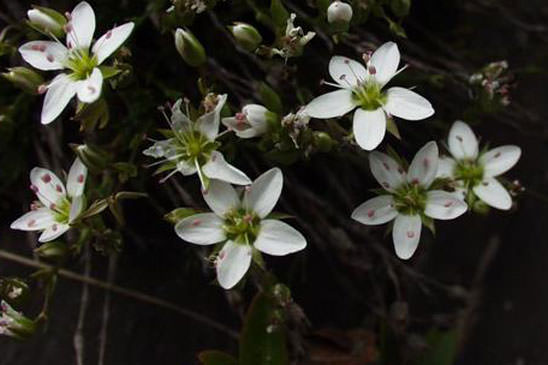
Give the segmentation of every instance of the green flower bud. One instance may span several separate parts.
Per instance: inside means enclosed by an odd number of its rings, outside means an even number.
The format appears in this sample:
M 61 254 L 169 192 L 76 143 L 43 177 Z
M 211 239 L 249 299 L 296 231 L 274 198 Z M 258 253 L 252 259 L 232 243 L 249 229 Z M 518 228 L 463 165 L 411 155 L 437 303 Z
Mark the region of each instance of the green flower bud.
M 333 146 L 334 142 L 330 135 L 328 133 L 320 131 L 315 131 L 314 134 L 314 140 L 315 144 L 320 151 L 323 152 L 329 152 Z
M 57 241 L 51 241 L 41 245 L 41 246 L 35 249 L 34 251 L 39 257 L 55 261 L 59 261 L 66 257 L 68 252 L 68 249 L 65 243 Z
M 8 69 L 8 72 L 2 74 L 2 76 L 9 81 L 16 87 L 28 93 L 35 95 L 39 94 L 40 86 L 44 85 L 44 80 L 41 75 L 36 72 L 35 71 L 25 67 L 15 67 Z
M 330 5 L 327 10 L 327 19 L 330 24 L 335 23 L 348 23 L 351 21 L 353 14 L 353 10 L 350 4 L 337 0 Z
M 77 155 L 88 168 L 91 172 L 102 172 L 108 165 L 112 160 L 112 156 L 105 151 L 97 147 L 91 145 L 85 144 L 80 145 L 76 144 L 71 144 L 71 147 Z
M 0 303 L 0 334 L 22 340 L 30 338 L 35 332 L 37 328 L 36 322 L 26 317 L 11 307 L 5 300 Z
M 65 32 L 64 27 L 67 22 L 66 18 L 60 13 L 52 9 L 44 7 L 37 6 L 33 6 L 33 9 L 27 11 L 28 20 L 28 24 L 33 28 L 42 33 L 48 35 L 52 34 L 58 37 L 63 36 Z
M 233 26 L 229 26 L 228 29 L 230 30 L 238 44 L 247 50 L 251 52 L 256 50 L 258 46 L 262 43 L 262 37 L 256 28 L 248 24 L 240 22 L 235 22 Z
M 175 45 L 177 50 L 185 62 L 191 66 L 196 67 L 201 65 L 206 62 L 207 58 L 205 50 L 197 38 L 189 31 L 178 28 L 175 33 Z

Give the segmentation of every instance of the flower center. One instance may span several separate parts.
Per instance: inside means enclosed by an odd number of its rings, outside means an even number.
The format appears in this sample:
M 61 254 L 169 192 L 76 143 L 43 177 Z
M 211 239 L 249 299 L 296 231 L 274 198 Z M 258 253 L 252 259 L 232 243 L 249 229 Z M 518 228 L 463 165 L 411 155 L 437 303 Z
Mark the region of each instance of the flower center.
M 260 226 L 260 218 L 255 213 L 246 211 L 247 210 L 241 208 L 228 212 L 225 216 L 225 221 L 223 225 L 223 228 L 228 239 L 241 244 L 252 244 L 255 240 L 259 232 Z
M 197 130 L 191 130 L 176 134 L 178 144 L 176 148 L 178 154 L 180 154 L 182 159 L 187 160 L 193 164 L 196 159 L 201 166 L 208 161 L 210 154 L 218 147 L 216 142 L 210 141 L 207 137 Z
M 455 179 L 464 181 L 466 185 L 471 187 L 478 185 L 483 179 L 483 167 L 474 160 L 461 160 L 457 162 L 454 173 Z
M 66 197 L 61 199 L 55 203 L 52 203 L 48 208 L 54 212 L 54 218 L 56 222 L 63 224 L 68 224 L 69 222 L 70 213 L 71 207 L 71 201 Z
M 426 203 L 427 195 L 427 191 L 423 187 L 418 184 L 410 183 L 412 184 L 406 184 L 401 187 L 395 192 L 394 197 L 395 207 L 397 211 L 403 214 L 409 215 L 413 215 L 420 214 L 424 211 Z
M 386 103 L 387 99 L 386 95 L 381 91 L 381 85 L 380 85 L 374 81 L 365 81 L 364 83 L 360 82 L 357 86 L 352 89 L 353 95 L 355 101 L 362 109 L 369 110 L 375 110 L 382 106 Z
M 94 69 L 98 64 L 96 56 L 91 56 L 87 50 L 79 49 L 73 49 L 68 58 L 66 62 L 66 67 L 73 71 L 71 75 L 72 78 L 77 81 L 86 79 L 90 76 Z

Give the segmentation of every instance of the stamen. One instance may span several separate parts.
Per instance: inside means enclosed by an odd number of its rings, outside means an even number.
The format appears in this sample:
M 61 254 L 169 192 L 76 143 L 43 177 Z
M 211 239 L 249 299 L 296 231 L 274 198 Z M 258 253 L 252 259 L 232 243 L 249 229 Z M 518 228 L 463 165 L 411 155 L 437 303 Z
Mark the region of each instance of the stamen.
M 376 70 L 375 66 L 371 65 L 368 68 L 368 70 L 369 74 L 374 75 L 375 75 L 377 71 Z
M 47 90 L 47 85 L 43 84 L 41 85 L 39 85 L 37 89 L 38 94 L 44 94 Z

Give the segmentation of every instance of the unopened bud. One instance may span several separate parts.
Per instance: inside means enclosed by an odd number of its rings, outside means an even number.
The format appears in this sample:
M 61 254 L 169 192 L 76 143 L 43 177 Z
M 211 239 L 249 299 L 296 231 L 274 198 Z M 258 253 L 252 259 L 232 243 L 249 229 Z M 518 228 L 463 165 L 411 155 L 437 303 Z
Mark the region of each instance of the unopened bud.
M 64 27 L 66 23 L 66 18 L 60 13 L 52 9 L 38 6 L 34 6 L 33 9 L 27 11 L 28 20 L 28 24 L 35 29 L 40 32 L 48 35 L 52 34 L 60 38 L 64 33 Z
M 320 152 L 329 152 L 332 148 L 334 144 L 334 142 L 330 135 L 328 133 L 320 131 L 315 131 L 313 135 L 314 137 L 314 142 Z
M 197 67 L 205 63 L 207 58 L 205 50 L 197 38 L 189 31 L 178 28 L 175 33 L 175 45 L 177 50 L 183 59 L 186 63 L 193 67 Z
M 240 22 L 237 22 L 233 25 L 228 27 L 238 44 L 243 48 L 251 52 L 255 51 L 262 42 L 262 37 L 256 28 L 248 24 Z
M 39 94 L 39 88 L 44 84 L 44 80 L 41 75 L 36 72 L 35 71 L 25 67 L 15 67 L 8 69 L 8 72 L 2 74 L 2 76 L 9 81 L 16 87 L 30 94 L 36 95 Z
M 34 251 L 39 257 L 55 261 L 59 261 L 66 257 L 68 253 L 68 249 L 65 243 L 56 241 L 52 241 L 43 244 L 39 247 L 34 250 Z
M 328 7 L 327 12 L 327 19 L 330 24 L 337 23 L 348 23 L 351 21 L 353 14 L 353 10 L 351 5 L 347 3 L 340 1 L 336 0 Z

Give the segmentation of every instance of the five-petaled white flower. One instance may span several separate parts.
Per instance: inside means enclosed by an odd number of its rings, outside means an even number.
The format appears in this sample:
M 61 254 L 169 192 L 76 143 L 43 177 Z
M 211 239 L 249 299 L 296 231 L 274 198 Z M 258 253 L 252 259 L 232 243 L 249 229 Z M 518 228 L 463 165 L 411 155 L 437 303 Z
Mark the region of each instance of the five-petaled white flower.
M 394 159 L 387 155 L 376 151 L 372 152 L 369 156 L 370 169 L 374 177 L 389 194 L 378 196 L 367 201 L 355 209 L 352 215 L 353 219 L 363 224 L 370 225 L 379 225 L 394 220 L 392 235 L 396 253 L 401 259 L 409 259 L 417 248 L 420 238 L 422 221 L 429 218 L 444 220 L 454 219 L 463 214 L 467 211 L 467 204 L 452 193 L 440 190 L 431 190 L 430 187 L 435 178 L 438 167 L 438 148 L 436 143 L 432 141 L 421 148 L 413 159 L 407 173 Z
M 229 129 L 234 131 L 237 136 L 241 138 L 251 138 L 260 136 L 267 132 L 268 128 L 269 120 L 275 118 L 276 114 L 270 111 L 264 106 L 256 104 L 248 104 L 243 107 L 241 112 L 236 114 L 234 117 L 223 118 L 222 123 Z
M 353 118 L 353 134 L 359 146 L 366 150 L 374 150 L 382 141 L 386 132 L 387 117 L 395 116 L 407 120 L 420 120 L 432 116 L 434 111 L 429 101 L 411 90 L 400 87 L 392 87 L 385 91 L 381 90 L 391 79 L 405 68 L 397 70 L 400 60 L 400 55 L 397 45 L 392 42 L 387 42 L 375 51 L 370 57 L 365 54 L 366 68 L 360 63 L 342 56 L 332 56 L 329 65 L 329 72 L 336 84 L 326 83 L 341 89 L 320 96 L 311 101 L 306 108 L 307 114 L 314 118 L 326 119 L 339 117 L 357 108 Z
M 456 121 L 451 127 L 448 138 L 448 147 L 452 157 L 441 157 L 438 172 L 438 177 L 450 178 L 455 180 L 457 193 L 468 200 L 471 192 L 488 205 L 497 209 L 506 210 L 510 209 L 512 205 L 512 199 L 506 188 L 495 178 L 511 169 L 518 161 L 521 155 L 520 147 L 513 145 L 505 145 L 480 153 L 478 140 L 470 127 L 462 121 Z
M 20 53 L 25 61 L 40 70 L 60 70 L 67 69 L 70 73 L 62 73 L 56 76 L 45 88 L 46 94 L 41 115 L 41 124 L 48 124 L 57 118 L 75 94 L 82 103 L 92 103 L 100 97 L 103 81 L 103 75 L 100 65 L 115 51 L 120 47 L 129 36 L 134 27 L 134 22 L 129 22 L 111 29 L 102 36 L 91 46 L 95 28 L 95 15 L 93 9 L 87 2 L 83 1 L 78 4 L 69 15 L 65 29 L 67 33 L 66 40 L 66 47 L 52 35 L 57 40 L 53 41 L 33 41 L 26 43 L 19 48 Z
M 39 242 L 45 242 L 53 240 L 69 230 L 71 223 L 79 216 L 83 209 L 85 204 L 84 189 L 87 176 L 87 169 L 80 159 L 76 158 L 71 167 L 68 174 L 66 187 L 58 177 L 50 170 L 38 167 L 33 168 L 30 173 L 31 189 L 36 195 L 39 200 L 31 205 L 32 210 L 19 218 L 10 225 L 12 229 L 27 231 L 43 231 L 39 238 Z
M 270 255 L 281 256 L 300 251 L 306 247 L 306 240 L 303 235 L 289 225 L 276 219 L 269 219 L 269 215 L 272 211 L 280 196 L 283 184 L 283 176 L 281 170 L 276 167 L 263 174 L 254 181 L 251 186 L 246 187 L 241 194 L 229 184 L 218 180 L 212 180 L 208 190 L 203 197 L 213 213 L 201 213 L 183 219 L 175 225 L 175 230 L 179 237 L 186 241 L 201 245 L 224 243 L 215 260 L 218 281 L 223 288 L 230 289 L 240 281 L 247 271 L 251 263 L 253 251 L 257 250 Z
M 220 114 L 228 95 L 208 94 L 204 100 L 205 113 L 193 121 L 189 117 L 189 111 L 186 116 L 181 109 L 182 99 L 178 100 L 171 108 L 171 118 L 166 117 L 171 128 L 171 137 L 165 140 L 156 141 L 151 147 L 143 151 L 146 156 L 163 159 L 148 166 L 161 165 L 157 172 L 172 171 L 160 181 L 162 182 L 178 172 L 186 176 L 198 173 L 203 189 L 208 189 L 209 179 L 216 179 L 239 185 L 246 185 L 252 183 L 246 174 L 226 162 L 222 154 L 216 150 L 220 146 L 216 140 L 220 125 Z

